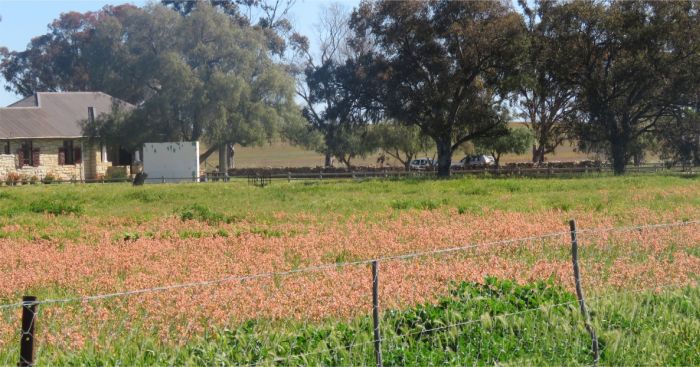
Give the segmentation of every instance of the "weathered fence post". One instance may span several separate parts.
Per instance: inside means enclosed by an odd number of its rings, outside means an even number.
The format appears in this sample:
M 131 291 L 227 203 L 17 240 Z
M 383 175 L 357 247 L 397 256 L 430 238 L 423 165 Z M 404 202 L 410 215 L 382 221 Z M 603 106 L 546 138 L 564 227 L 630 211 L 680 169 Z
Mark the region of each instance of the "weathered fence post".
M 165 178 L 163 175 L 161 178 L 161 183 L 165 183 Z
M 570 225 L 572 249 L 572 259 L 576 292 L 578 301 L 583 318 L 585 327 L 591 337 L 592 343 L 592 349 L 594 360 L 594 366 L 597 366 L 599 359 L 599 343 L 594 329 L 591 324 L 590 316 L 586 307 L 583 291 L 581 286 L 580 275 L 578 260 L 578 245 L 576 227 L 576 221 L 572 219 L 569 223 Z
M 290 171 L 288 171 L 288 181 L 290 184 L 292 177 L 292 175 Z
M 34 296 L 24 296 L 22 302 L 22 319 L 20 349 L 20 360 L 17 366 L 24 367 L 30 367 L 34 365 L 34 334 L 36 318 L 36 302 L 37 298 Z
M 379 325 L 379 306 L 378 287 L 379 283 L 378 270 L 378 263 L 375 259 L 371 264 L 372 269 L 373 285 L 373 318 L 374 340 L 376 362 L 377 367 L 383 367 L 382 359 L 381 348 L 381 337 Z

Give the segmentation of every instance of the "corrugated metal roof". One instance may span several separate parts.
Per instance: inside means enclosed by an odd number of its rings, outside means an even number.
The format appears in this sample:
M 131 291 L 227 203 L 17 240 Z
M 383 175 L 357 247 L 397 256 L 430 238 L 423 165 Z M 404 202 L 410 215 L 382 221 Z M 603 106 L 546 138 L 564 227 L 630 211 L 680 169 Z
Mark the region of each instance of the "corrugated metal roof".
M 35 97 L 28 97 L 5 108 L 0 108 L 0 139 L 39 138 L 71 138 L 83 136 L 80 122 L 88 119 L 88 107 L 93 107 L 96 117 L 104 113 L 110 113 L 115 103 L 129 109 L 134 107 L 127 103 L 100 92 L 38 92 Z
M 31 96 L 30 96 L 16 102 L 8 106 L 9 107 L 36 107 L 37 105 L 36 98 L 36 94 Z

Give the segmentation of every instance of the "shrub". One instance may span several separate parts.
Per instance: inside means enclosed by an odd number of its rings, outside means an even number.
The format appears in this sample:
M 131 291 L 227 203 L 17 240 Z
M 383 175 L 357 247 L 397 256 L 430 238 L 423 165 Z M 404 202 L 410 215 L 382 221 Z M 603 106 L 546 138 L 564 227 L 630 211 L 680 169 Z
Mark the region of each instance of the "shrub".
M 7 174 L 5 181 L 8 186 L 14 186 L 19 182 L 21 181 L 21 175 L 15 172 L 11 172 Z
M 43 177 L 42 182 L 45 184 L 50 184 L 56 181 L 56 177 L 53 173 L 49 172 Z
M 48 199 L 48 198 L 32 202 L 29 206 L 29 211 L 36 213 L 47 213 L 55 215 L 70 214 L 81 215 L 83 212 L 83 207 L 78 203 L 63 199 Z
M 126 181 L 128 177 L 125 167 L 109 167 L 106 172 L 105 177 L 106 180 L 119 181 Z
M 34 175 L 30 177 L 29 182 L 29 183 L 33 185 L 38 183 L 39 182 L 39 178 L 35 175 Z
M 20 180 L 23 185 L 29 183 L 29 176 L 25 174 L 21 174 L 20 176 Z

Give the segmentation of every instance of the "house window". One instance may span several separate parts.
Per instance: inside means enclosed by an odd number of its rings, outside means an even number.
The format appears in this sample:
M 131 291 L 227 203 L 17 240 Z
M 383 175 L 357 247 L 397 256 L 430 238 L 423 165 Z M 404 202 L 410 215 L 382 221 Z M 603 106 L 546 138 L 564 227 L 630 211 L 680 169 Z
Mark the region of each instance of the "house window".
M 26 165 L 33 166 L 34 160 L 33 161 L 32 146 L 32 141 L 30 140 L 26 140 L 21 143 L 20 151 L 21 149 L 21 166 Z
M 10 141 L 5 141 L 3 144 L 3 154 L 10 154 Z
M 63 143 L 64 163 L 62 164 L 69 165 L 74 165 L 75 163 L 75 153 L 74 149 L 73 142 L 72 140 L 64 140 Z

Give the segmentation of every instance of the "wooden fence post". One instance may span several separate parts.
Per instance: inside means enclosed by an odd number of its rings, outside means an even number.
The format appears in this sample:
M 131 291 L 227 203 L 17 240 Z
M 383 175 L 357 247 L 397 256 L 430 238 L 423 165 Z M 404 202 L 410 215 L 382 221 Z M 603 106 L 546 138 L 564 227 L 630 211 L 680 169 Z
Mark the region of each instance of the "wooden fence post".
M 382 367 L 383 365 L 382 361 L 381 344 L 381 337 L 379 325 L 379 313 L 378 286 L 379 282 L 378 267 L 378 263 L 375 259 L 371 264 L 372 269 L 373 285 L 373 320 L 374 342 L 376 362 L 377 367 Z
M 22 319 L 20 347 L 20 360 L 18 366 L 23 367 L 30 367 L 34 365 L 34 334 L 36 319 L 36 302 L 37 298 L 34 296 L 24 296 L 22 302 Z
M 590 335 L 592 342 L 592 349 L 594 360 L 594 366 L 597 366 L 599 359 L 599 343 L 594 329 L 591 324 L 590 316 L 586 307 L 583 291 L 581 286 L 580 275 L 578 260 L 578 245 L 576 227 L 576 223 L 573 219 L 569 221 L 570 226 L 572 249 L 572 259 L 576 292 L 578 301 L 584 320 L 584 324 L 586 329 Z

